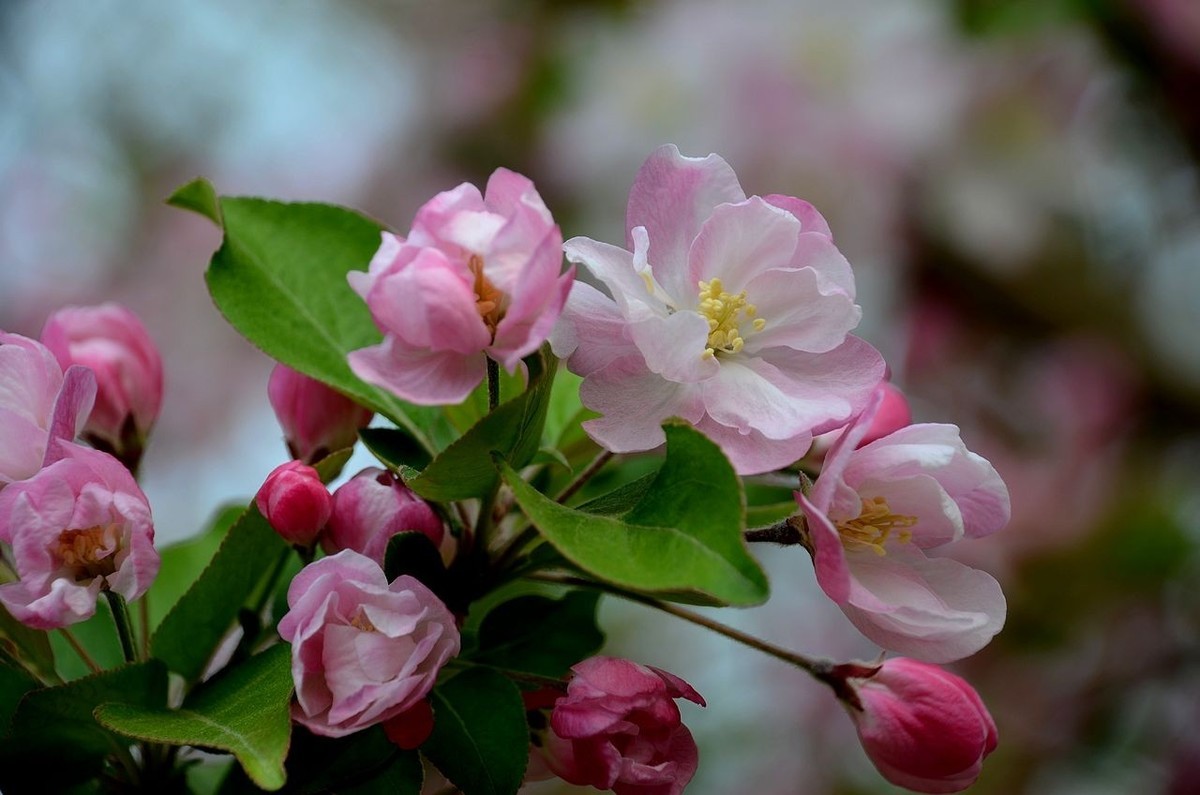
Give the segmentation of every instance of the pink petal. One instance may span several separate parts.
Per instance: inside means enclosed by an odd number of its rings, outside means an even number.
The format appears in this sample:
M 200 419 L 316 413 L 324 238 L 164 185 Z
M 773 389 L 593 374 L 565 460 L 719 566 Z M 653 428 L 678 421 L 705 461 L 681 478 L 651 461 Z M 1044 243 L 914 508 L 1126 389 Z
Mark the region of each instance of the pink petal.
M 576 282 L 571 289 L 562 314 L 548 339 L 556 356 L 566 359 L 571 372 L 586 377 L 617 359 L 637 352 L 629 331 L 629 327 L 614 301 L 586 282 Z
M 812 434 L 802 433 L 787 439 L 770 439 L 755 429 L 743 434 L 736 428 L 720 424 L 707 415 L 694 425 L 701 432 L 718 445 L 740 476 L 773 471 L 789 465 L 803 457 L 811 447 Z
M 490 342 L 490 335 L 477 309 L 477 300 L 472 286 L 442 252 L 435 249 L 424 249 L 404 268 L 381 277 L 374 286 L 367 300 L 375 321 L 389 336 L 393 336 L 406 347 L 467 354 L 480 351 Z
M 717 376 L 722 366 L 714 357 L 704 356 L 709 332 L 708 322 L 702 315 L 689 311 L 682 311 L 664 316 L 652 316 L 630 324 L 630 333 L 649 370 L 672 382 L 695 383 Z
M 719 276 L 727 291 L 735 294 L 746 287 L 758 275 L 775 268 L 786 267 L 791 260 L 800 231 L 800 222 L 789 213 L 772 206 L 757 196 L 736 204 L 722 204 L 714 209 L 690 247 L 688 276 L 692 294 L 697 296 L 699 283 Z
M 819 585 L 829 598 L 839 605 L 844 605 L 850 597 L 851 589 L 851 575 L 839 533 L 828 517 L 802 493 L 795 492 L 796 499 L 805 516 L 813 555 L 814 567 Z
M 485 355 L 480 351 L 466 355 L 448 351 L 440 352 L 402 349 L 390 336 L 380 345 L 351 352 L 348 357 L 351 369 L 364 381 L 387 389 L 403 399 L 421 405 L 445 405 L 461 403 L 483 379 L 486 373 Z
M 698 394 L 690 385 L 672 383 L 649 371 L 639 357 L 628 357 L 613 362 L 584 381 L 580 388 L 580 398 L 585 406 L 604 415 L 583 423 L 583 428 L 598 444 L 614 452 L 629 452 L 653 449 L 666 441 L 660 424 L 674 415 L 694 423 L 699 420 L 703 410 Z
M 811 203 L 794 197 L 777 194 L 772 194 L 763 197 L 766 202 L 789 212 L 801 222 L 801 231 L 805 233 L 813 232 L 832 239 L 832 233 L 827 222 Z

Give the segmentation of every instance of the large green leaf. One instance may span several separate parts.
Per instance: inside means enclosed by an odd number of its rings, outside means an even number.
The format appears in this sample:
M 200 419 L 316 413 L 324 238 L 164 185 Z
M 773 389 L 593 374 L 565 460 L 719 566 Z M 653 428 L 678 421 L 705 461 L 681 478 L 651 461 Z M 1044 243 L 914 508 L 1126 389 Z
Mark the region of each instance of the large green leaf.
M 446 777 L 466 795 L 514 795 L 521 786 L 528 760 L 529 731 L 521 698 L 517 687 L 501 674 L 485 669 L 473 669 L 455 676 L 433 690 L 431 696 L 435 720 L 433 734 L 420 749 Z
M 335 791 L 338 795 L 378 793 L 382 795 L 419 795 L 423 779 L 422 767 L 418 752 L 402 750 L 388 740 L 380 725 L 344 737 L 334 738 L 316 736 L 301 728 L 295 729 L 287 763 L 288 786 L 282 791 L 287 795 L 316 795 Z
M 510 465 L 502 465 L 503 475 L 522 509 L 537 529 L 567 560 L 598 578 L 618 586 L 668 598 L 703 604 L 753 605 L 763 602 L 769 593 L 766 577 L 747 549 L 743 536 L 745 517 L 740 478 L 716 445 L 691 427 L 679 422 L 664 425 L 667 439 L 666 460 L 638 503 L 619 517 L 588 513 L 560 505 L 528 485 Z
M 127 704 L 108 704 L 96 709 L 96 720 L 110 729 L 132 738 L 173 745 L 186 745 L 232 753 L 252 780 L 261 788 L 271 791 L 279 789 L 285 782 L 284 762 L 289 746 L 291 731 L 290 704 L 293 688 L 290 646 L 281 644 L 270 648 L 222 674 L 192 695 L 181 709 L 148 708 Z
M 594 653 L 603 645 L 604 635 L 596 625 L 595 614 L 599 594 L 592 591 L 571 591 L 558 600 L 535 595 L 520 596 L 498 606 L 488 612 L 480 627 L 476 650 L 471 656 L 472 661 L 507 670 L 526 672 L 551 677 L 563 677 L 571 666 Z
M 262 588 L 273 562 L 288 551 L 288 547 L 252 505 L 230 529 L 208 566 L 162 621 L 152 638 L 152 654 L 190 682 L 199 679 L 223 637 L 232 627 L 240 611 L 254 593 Z
M 227 506 L 219 510 L 208 528 L 196 536 L 164 547 L 160 550 L 161 564 L 158 574 L 144 598 L 148 601 L 151 629 L 156 628 L 211 561 L 231 527 L 245 512 L 245 504 Z
M 226 319 L 245 337 L 277 361 L 328 384 L 407 429 L 432 451 L 453 436 L 439 409 L 413 406 L 357 378 L 347 365 L 348 352 L 379 343 L 382 338 L 363 300 L 350 289 L 345 277 L 350 270 L 364 270 L 380 244 L 381 225 L 347 209 L 323 204 L 276 202 L 250 198 L 217 197 L 211 184 L 200 179 L 181 188 L 168 203 L 203 214 L 223 228 L 225 241 L 213 257 L 206 276 L 212 298 Z
M 410 489 L 427 499 L 438 501 L 458 500 L 484 496 L 497 485 L 498 475 L 489 455 L 496 451 L 515 466 L 523 466 L 531 460 L 539 448 L 557 361 L 546 349 L 525 360 L 530 372 L 528 389 L 513 399 L 502 404 L 474 425 L 460 438 L 443 451 L 417 476 L 406 481 Z

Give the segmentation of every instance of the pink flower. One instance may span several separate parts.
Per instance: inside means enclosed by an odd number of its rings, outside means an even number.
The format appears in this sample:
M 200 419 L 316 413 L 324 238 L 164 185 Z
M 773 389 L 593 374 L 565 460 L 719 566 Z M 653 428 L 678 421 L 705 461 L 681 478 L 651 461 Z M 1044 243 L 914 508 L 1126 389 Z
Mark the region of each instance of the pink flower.
M 997 728 L 977 693 L 965 680 L 936 666 L 896 657 L 876 668 L 865 666 L 838 666 L 852 671 L 845 679 L 854 696 L 844 702 L 868 756 L 888 782 L 922 793 L 957 793 L 973 784 L 981 772 L 983 760 L 997 745 Z
M 291 544 L 306 547 L 312 546 L 332 513 L 332 498 L 315 469 L 298 461 L 291 461 L 277 467 L 268 475 L 255 498 L 259 511 L 276 532 Z
M 881 404 L 870 426 L 856 445 L 861 447 L 911 424 L 912 420 L 911 410 L 902 391 L 890 382 L 885 381 L 876 386 L 876 391 L 882 393 Z M 846 429 L 841 428 L 821 435 L 814 443 L 814 453 L 822 458 Z
M 56 439 L 51 450 L 51 463 L 28 480 L 13 483 L 0 493 L 0 540 L 10 544 L 18 581 L 0 586 L 0 600 L 15 618 L 30 626 L 43 629 L 63 627 L 93 616 L 97 597 L 101 589 L 113 590 L 132 602 L 146 591 L 158 571 L 160 559 L 153 545 L 154 531 L 148 501 L 125 466 L 108 454 Z
M 573 283 L 573 269 L 561 274 L 561 233 L 530 180 L 506 169 L 497 169 L 489 179 L 485 196 L 468 183 L 434 197 L 418 211 L 407 240 L 387 232 L 366 273 L 353 271 L 348 277 L 352 288 L 362 296 L 385 337 L 382 344 L 350 353 L 350 366 L 358 376 L 414 403 L 429 405 L 460 403 L 484 378 L 488 356 L 513 371 L 521 358 L 535 351 L 545 340 L 558 317 Z
M 327 553 L 350 549 L 373 559 L 382 567 L 389 539 L 401 532 L 420 532 L 428 536 L 436 547 L 441 546 L 445 533 L 443 523 L 427 502 L 418 497 L 391 473 L 377 468 L 366 468 L 337 489 L 333 496 L 332 512 L 321 544 Z
M 292 717 L 314 733 L 337 738 L 391 719 L 411 709 L 430 692 L 443 665 L 460 651 L 460 636 L 453 617 L 441 601 L 417 579 L 404 575 L 389 584 L 383 570 L 373 561 L 353 551 L 346 550 L 308 565 L 293 580 L 288 591 L 289 612 L 283 616 L 278 627 L 281 637 L 292 644 L 292 669 L 297 698 Z
M 44 345 L 23 336 L 0 331 L 0 490 L 9 483 L 31 477 L 44 465 L 49 442 L 53 439 L 73 440 L 91 412 L 96 390 L 95 377 L 86 368 L 75 366 L 68 368 L 65 374 L 51 352 Z
M 278 363 L 272 371 L 268 385 L 268 394 L 271 405 L 284 432 L 289 451 L 293 457 L 309 464 L 314 463 L 334 451 L 351 447 L 356 443 L 358 430 L 367 426 L 373 417 L 372 411 L 358 404 L 322 383 Z
M 811 204 L 781 195 L 746 198 L 731 168 L 721 157 L 686 158 L 670 144 L 655 151 L 640 170 L 631 189 L 626 218 L 628 250 L 584 238 L 574 238 L 565 245 L 568 260 L 585 265 L 612 296 L 581 282 L 574 288 L 552 340 L 553 348 L 584 381 L 580 393 L 584 405 L 604 415 L 583 425 L 600 445 L 615 452 L 647 450 L 664 442 L 661 422 L 674 415 L 686 419 L 718 443 L 742 475 L 783 467 L 804 455 L 816 434 L 837 428 L 861 410 L 883 373 L 883 359 L 869 344 L 847 334 L 861 319 L 850 265 L 834 246 L 828 226 Z
M 859 448 L 859 442 L 871 427 L 885 395 L 880 391 L 831 449 L 810 495 L 795 494 L 805 516 L 818 582 L 862 633 L 884 648 L 933 662 L 947 662 L 967 656 L 984 647 L 1003 625 L 1006 609 L 1002 590 L 992 577 L 948 558 L 928 557 L 925 552 L 964 538 L 978 538 L 1004 527 L 1010 516 L 1009 494 L 1002 480 L 987 460 L 966 450 L 954 425 L 913 424 Z
M 99 439 L 118 452 L 131 448 L 140 451 L 159 413 L 163 394 L 163 368 L 159 351 L 140 320 L 128 309 L 114 302 L 92 307 L 64 307 L 49 317 L 42 331 L 41 340 L 54 354 L 64 368 L 74 364 L 86 366 L 95 373 L 98 387 L 95 405 L 84 432 Z
M 698 762 L 698 750 L 689 730 L 683 724 L 675 699 L 684 698 L 704 706 L 704 700 L 689 684 L 672 674 L 626 660 L 608 657 L 594 657 L 574 666 L 567 694 L 556 701 L 541 751 L 552 772 L 572 784 L 587 785 L 625 795 L 679 795 L 694 775 Z

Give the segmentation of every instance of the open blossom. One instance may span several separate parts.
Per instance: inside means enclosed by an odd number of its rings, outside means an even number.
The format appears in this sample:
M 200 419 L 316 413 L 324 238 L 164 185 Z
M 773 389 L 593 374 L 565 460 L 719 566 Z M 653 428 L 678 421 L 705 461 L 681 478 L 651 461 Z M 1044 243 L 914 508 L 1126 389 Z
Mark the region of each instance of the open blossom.
M 63 627 L 93 616 L 97 598 L 102 589 L 113 590 L 132 602 L 148 589 L 158 570 L 160 559 L 153 546 L 154 532 L 148 501 L 127 469 L 109 454 L 56 439 L 51 450 L 51 463 L 28 480 L 15 483 L 0 492 L 0 540 L 10 544 L 18 581 L 0 586 L 0 600 L 15 618 L 30 626 L 43 629 Z
M 571 783 L 613 791 L 619 795 L 679 795 L 694 775 L 698 762 L 698 751 L 691 733 L 683 724 L 675 699 L 683 698 L 704 706 L 704 699 L 682 679 L 666 672 L 619 658 L 593 657 L 576 665 L 566 694 L 555 702 L 550 721 L 550 731 L 544 735 L 541 751 L 548 767 L 558 776 Z
M 40 343 L 23 336 L 0 331 L 0 490 L 8 483 L 32 477 L 43 465 L 51 439 L 73 440 L 91 412 L 96 392 L 96 380 L 86 367 L 70 366 L 65 373 L 50 350 Z
M 351 352 L 350 367 L 360 377 L 414 403 L 429 405 L 461 403 L 484 378 L 488 356 L 513 371 L 521 359 L 539 348 L 556 322 L 573 283 L 573 269 L 562 274 L 561 233 L 530 180 L 506 169 L 497 169 L 490 178 L 483 196 L 475 186 L 465 183 L 432 199 L 419 210 L 407 239 L 387 232 L 367 271 L 348 274 L 351 286 L 366 301 L 376 323 L 386 336 L 381 344 Z
M 268 397 L 273 410 L 284 432 L 288 448 L 293 457 L 311 465 L 333 451 L 352 447 L 357 440 L 358 430 L 369 425 L 374 413 L 322 383 L 278 363 L 272 371 L 268 384 Z
M 322 544 L 327 554 L 349 548 L 372 559 L 382 567 L 389 540 L 400 532 L 420 532 L 428 536 L 436 548 L 441 545 L 445 536 L 444 524 L 430 505 L 415 494 L 399 478 L 380 468 L 367 468 L 339 487 L 333 495 L 332 510 Z
M 297 700 L 293 708 L 294 719 L 315 733 L 336 738 L 390 720 L 416 707 L 432 688 L 443 665 L 460 651 L 460 636 L 453 616 L 443 603 L 418 580 L 405 574 L 389 584 L 383 570 L 373 561 L 353 551 L 346 550 L 308 565 L 293 579 L 288 591 L 289 610 L 277 627 L 282 638 L 292 644 L 292 670 Z
M 853 671 L 845 680 L 853 697 L 846 705 L 867 755 L 888 782 L 921 793 L 949 793 L 962 791 L 974 783 L 981 771 L 983 760 L 997 747 L 997 727 L 979 696 L 965 680 L 936 666 L 901 657 L 884 661 L 881 666 L 838 666 Z
M 883 359 L 870 345 L 848 334 L 860 320 L 851 268 L 834 244 L 827 224 L 810 204 L 784 195 L 747 198 L 728 164 L 721 157 L 688 158 L 670 144 L 653 153 L 636 176 L 626 209 L 627 249 L 578 237 L 565 245 L 568 260 L 585 265 L 610 293 L 578 283 L 551 340 L 554 349 L 583 380 L 580 393 L 584 405 L 604 415 L 583 425 L 599 444 L 615 452 L 647 450 L 665 441 L 661 423 L 672 415 L 684 418 L 719 444 L 740 474 L 763 472 L 786 465 L 806 454 L 814 435 L 836 428 L 860 411 L 883 375 Z
M 957 426 L 941 424 L 912 424 L 859 448 L 859 443 L 872 426 L 885 395 L 878 391 L 869 406 L 834 444 L 809 495 L 795 494 L 806 519 L 818 584 L 865 636 L 887 649 L 932 662 L 947 662 L 967 656 L 984 647 L 1003 625 L 1007 606 L 998 583 L 989 575 L 948 558 L 930 557 L 925 553 L 964 538 L 978 538 L 1003 528 L 1010 516 L 1009 492 L 988 461 L 964 448 Z
M 140 450 L 158 416 L 163 396 L 163 365 L 158 349 L 142 323 L 132 311 L 114 302 L 88 307 L 64 307 L 50 316 L 42 329 L 41 340 L 53 353 L 64 368 L 74 364 L 86 366 L 95 373 L 98 387 L 95 405 L 85 427 L 85 433 L 97 438 L 118 451 L 130 446 Z

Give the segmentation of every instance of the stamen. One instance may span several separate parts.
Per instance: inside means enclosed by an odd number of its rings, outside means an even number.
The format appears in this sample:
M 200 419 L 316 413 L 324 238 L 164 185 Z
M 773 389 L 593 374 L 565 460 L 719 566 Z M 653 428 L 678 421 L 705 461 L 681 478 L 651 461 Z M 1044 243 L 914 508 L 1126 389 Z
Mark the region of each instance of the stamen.
M 917 524 L 917 517 L 893 514 L 885 498 L 877 497 L 870 499 L 862 499 L 862 512 L 852 520 L 837 523 L 837 528 L 844 546 L 849 547 L 867 547 L 881 556 L 886 554 L 885 543 L 894 531 L 898 531 L 896 535 L 898 543 L 908 543 L 911 539 L 912 533 L 905 529 Z
M 707 320 L 710 331 L 702 357 L 710 358 L 720 354 L 736 354 L 742 350 L 745 343 L 739 324 L 740 317 L 753 318 L 757 313 L 756 307 L 748 302 L 745 291 L 734 294 L 726 292 L 720 279 L 715 278 L 709 281 L 700 281 L 698 310 Z M 763 318 L 757 318 L 749 325 L 752 332 L 761 331 L 767 323 Z
M 106 577 L 116 572 L 116 556 L 121 542 L 117 525 L 97 526 L 81 529 L 68 529 L 61 531 L 50 547 L 50 553 L 65 568 L 69 571 L 76 582 L 90 581 L 96 577 Z
M 501 306 L 504 294 L 491 283 L 484 273 L 484 263 L 482 257 L 474 253 L 468 260 L 468 267 L 474 278 L 473 290 L 476 298 L 476 308 L 494 338 L 496 328 L 502 317 L 503 313 Z
M 377 629 L 367 616 L 361 605 L 356 611 L 350 622 L 351 625 L 360 630 L 366 632 L 376 632 Z

